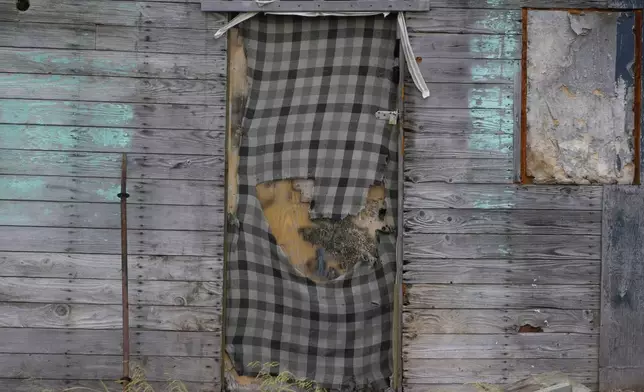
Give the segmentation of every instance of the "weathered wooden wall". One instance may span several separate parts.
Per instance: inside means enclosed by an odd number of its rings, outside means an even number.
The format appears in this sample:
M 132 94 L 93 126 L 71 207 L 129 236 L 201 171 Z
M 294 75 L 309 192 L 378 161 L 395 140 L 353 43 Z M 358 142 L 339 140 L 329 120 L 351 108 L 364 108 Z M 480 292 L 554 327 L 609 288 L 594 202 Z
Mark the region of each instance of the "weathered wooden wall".
M 521 57 L 521 1 L 499 0 L 433 0 L 429 13 L 408 15 L 411 38 L 432 95 L 423 101 L 412 85 L 407 85 L 406 114 L 405 262 L 406 302 L 404 313 L 404 390 L 414 392 L 475 390 L 465 383 L 508 384 L 528 376 L 549 371 L 563 371 L 593 388 L 598 382 L 601 209 L 601 187 L 521 186 L 513 185 L 514 125 L 515 78 Z M 606 6 L 605 2 L 559 2 L 550 5 L 585 5 Z
M 113 380 L 121 377 L 121 307 L 119 205 L 120 152 L 129 152 L 129 201 L 130 291 L 133 360 L 143 365 L 152 380 L 182 379 L 193 391 L 218 391 L 222 260 L 225 99 L 225 40 L 216 41 L 211 35 L 224 19 L 221 15 L 201 13 L 199 1 L 171 1 L 31 0 L 31 9 L 19 14 L 13 0 L 0 0 L 0 270 L 0 390 L 33 391 L 38 389 L 24 378 L 43 378 L 39 384 L 60 386 L 82 380 Z M 79 381 L 84 385 L 98 385 L 89 381 Z
M 0 0 L 0 283 L 0 390 L 34 391 L 23 379 L 39 376 L 48 386 L 120 377 L 120 298 L 118 189 L 120 152 L 129 152 L 131 309 L 133 351 L 155 381 L 175 377 L 190 382 L 191 390 L 213 391 L 218 389 L 223 203 L 225 87 L 225 42 L 211 37 L 224 18 L 199 11 L 199 0 L 33 0 L 29 11 L 17 13 L 14 0 Z M 570 372 L 576 379 L 592 386 L 598 382 L 600 250 L 602 191 L 600 187 L 514 186 L 514 83 L 521 52 L 521 5 L 542 5 L 538 0 L 433 0 L 430 13 L 408 15 L 413 45 L 433 95 L 424 101 L 410 84 L 406 90 L 405 278 L 407 295 L 404 316 L 404 382 L 406 391 L 463 391 L 467 382 L 508 383 L 529 375 L 554 370 Z M 613 0 L 550 1 L 552 6 L 610 6 Z

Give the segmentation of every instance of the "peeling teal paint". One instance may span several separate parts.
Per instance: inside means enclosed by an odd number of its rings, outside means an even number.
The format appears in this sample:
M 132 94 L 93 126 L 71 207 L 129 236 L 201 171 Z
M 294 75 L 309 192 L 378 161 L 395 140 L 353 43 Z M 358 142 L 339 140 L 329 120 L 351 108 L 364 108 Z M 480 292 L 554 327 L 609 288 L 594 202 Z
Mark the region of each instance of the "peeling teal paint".
M 469 89 L 468 96 L 468 106 L 470 109 L 477 108 L 513 108 L 513 96 L 500 87 L 475 87 Z
M 513 136 L 505 134 L 491 134 L 482 133 L 478 134 L 473 134 L 468 137 L 468 148 L 471 150 L 500 152 L 506 154 L 510 154 L 513 147 Z
M 5 148 L 18 149 L 59 150 L 82 149 L 108 148 L 117 150 L 128 149 L 132 146 L 132 130 L 120 128 L 98 128 L 28 125 L 0 125 L 0 145 Z
M 130 131 L 122 129 L 87 129 L 88 136 L 92 139 L 93 144 L 104 147 L 121 148 L 127 148 L 132 146 L 132 140 Z
M 478 200 L 474 202 L 474 207 L 478 209 L 505 209 L 514 207 L 514 203 L 510 202 L 506 202 L 499 200 L 497 196 L 497 200 L 489 199 L 484 199 Z
M 83 81 L 78 77 L 72 76 L 49 75 L 36 77 L 26 74 L 0 74 L 0 89 L 14 90 L 18 93 L 27 91 L 31 97 L 36 92 L 45 88 L 51 89 L 60 93 L 74 93 L 78 94 L 80 90 Z
M 521 20 L 521 16 L 520 12 L 512 10 L 494 10 L 486 12 L 485 16 L 475 23 L 490 32 L 494 32 L 502 34 L 517 34 L 520 32 Z
M 82 122 L 86 125 L 105 126 L 126 126 L 131 124 L 135 116 L 133 106 L 128 104 L 102 103 L 92 103 L 65 101 L 6 100 L 0 100 L 0 122 L 12 124 L 38 124 L 65 125 Z
M 131 123 L 134 118 L 134 110 L 132 105 L 124 104 L 104 103 L 96 104 L 94 108 L 84 107 L 79 107 L 79 112 L 88 111 L 92 109 L 97 112 L 96 116 L 105 116 L 106 122 L 108 125 L 123 126 Z M 92 116 L 95 113 L 91 112 Z
M 503 61 L 501 62 L 488 62 L 484 64 L 476 64 L 471 67 L 470 72 L 472 81 L 479 82 L 496 81 L 498 80 L 513 81 L 516 73 L 519 69 L 518 65 L 518 61 Z
M 4 203 L 0 203 L 0 224 L 7 226 L 14 226 L 19 225 L 24 226 L 33 225 L 34 222 L 32 220 L 25 212 L 20 209 L 17 209 L 13 203 L 9 202 Z
M 511 59 L 516 58 L 520 55 L 519 51 L 520 43 L 518 36 L 504 35 L 483 35 L 481 36 L 473 36 L 469 42 L 470 52 L 479 58 L 500 59 Z
M 35 149 L 46 150 L 69 149 L 76 147 L 78 140 L 74 136 L 72 130 L 75 128 L 63 127 L 50 127 L 19 125 L 0 125 L 0 145 L 14 149 Z
M 472 127 L 475 131 L 480 129 L 482 133 L 487 128 L 492 129 L 494 134 L 513 134 L 514 130 L 514 119 L 512 111 L 508 110 L 482 109 L 470 109 L 470 119 Z
M 516 198 L 515 193 L 515 188 L 507 187 L 503 193 L 484 194 L 477 200 L 473 202 L 474 207 L 480 209 L 509 209 L 517 207 L 516 206 L 515 202 Z
M 2 198 L 2 191 L 6 190 L 10 191 L 12 195 L 25 196 L 40 190 L 47 186 L 44 180 L 37 178 L 24 178 L 20 179 L 14 178 L 0 178 L 0 198 Z
M 500 244 L 498 247 L 499 254 L 502 256 L 508 256 L 512 254 L 511 250 L 508 246 L 504 244 Z
M 107 201 L 119 201 L 119 199 L 117 195 L 119 194 L 121 190 L 119 185 L 113 185 L 107 188 L 100 188 L 95 191 L 96 194 L 100 197 L 101 197 Z
M 61 53 L 43 52 L 31 52 L 21 52 L 20 55 L 28 60 L 45 66 L 50 65 L 60 65 L 67 66 L 71 69 L 77 69 L 88 72 L 88 71 L 99 72 L 109 75 L 129 75 L 138 68 L 137 62 L 123 62 L 122 59 L 114 60 L 107 58 L 92 58 L 88 56 L 71 54 L 65 52 Z
M 52 167 L 58 172 L 69 169 L 79 169 L 86 165 L 90 167 L 103 168 L 104 170 L 113 169 L 119 169 L 121 160 L 120 155 L 112 153 L 85 153 L 71 155 L 65 152 L 45 151 L 47 152 L 37 151 L 37 152 L 25 150 L 5 151 L 5 160 L 8 161 L 6 169 L 13 173 L 23 172 L 25 168 L 29 171 L 30 167 L 34 172 L 38 166 L 44 171 L 49 172 Z

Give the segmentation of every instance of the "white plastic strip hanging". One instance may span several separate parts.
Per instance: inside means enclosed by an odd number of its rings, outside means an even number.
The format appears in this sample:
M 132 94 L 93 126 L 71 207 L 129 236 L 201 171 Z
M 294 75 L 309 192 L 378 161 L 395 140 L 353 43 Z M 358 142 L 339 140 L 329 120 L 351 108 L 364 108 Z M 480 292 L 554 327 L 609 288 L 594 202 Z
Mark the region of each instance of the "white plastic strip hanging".
M 410 41 L 406 24 L 404 13 L 399 12 L 397 18 L 398 22 L 399 34 L 400 34 L 402 47 L 406 62 L 413 81 L 418 90 L 421 92 L 423 98 L 427 98 L 430 96 L 430 92 L 421 72 L 415 57 Z
M 430 92 L 417 63 L 415 57 L 409 38 L 404 13 L 399 12 L 397 18 L 398 27 L 403 51 L 409 72 L 416 87 L 421 93 L 424 99 L 430 96 Z M 267 12 L 267 14 L 284 15 L 295 15 L 308 17 L 327 16 L 367 16 L 378 15 L 382 13 L 360 12 L 329 13 L 325 12 L 304 12 L 300 13 L 290 12 Z M 225 34 L 228 30 L 241 23 L 255 16 L 259 12 L 249 12 L 238 15 L 225 25 L 223 26 L 214 34 L 215 38 L 219 38 Z M 258 0 L 265 4 L 273 1 L 270 0 Z M 386 17 L 389 13 L 382 14 Z

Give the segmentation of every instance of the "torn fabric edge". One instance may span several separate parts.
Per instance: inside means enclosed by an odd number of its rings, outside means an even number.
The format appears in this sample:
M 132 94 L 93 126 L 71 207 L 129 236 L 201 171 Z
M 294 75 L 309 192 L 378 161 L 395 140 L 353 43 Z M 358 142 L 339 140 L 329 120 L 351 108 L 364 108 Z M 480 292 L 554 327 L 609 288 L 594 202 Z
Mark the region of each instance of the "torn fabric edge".
M 416 58 L 411 45 L 407 28 L 405 17 L 403 12 L 398 12 L 397 20 L 399 32 L 402 43 L 402 47 L 406 60 L 407 66 L 415 86 L 421 93 L 424 100 L 430 96 L 430 91 L 423 77 L 419 67 L 415 59 Z M 370 12 L 339 12 L 335 13 L 321 12 L 268 12 L 265 14 L 284 15 L 294 15 L 306 17 L 333 16 L 342 16 L 346 17 L 353 16 L 372 16 L 381 14 L 386 18 L 390 13 Z M 224 35 L 228 30 L 260 13 L 258 12 L 250 12 L 239 14 L 228 23 L 215 32 L 214 37 L 217 39 Z

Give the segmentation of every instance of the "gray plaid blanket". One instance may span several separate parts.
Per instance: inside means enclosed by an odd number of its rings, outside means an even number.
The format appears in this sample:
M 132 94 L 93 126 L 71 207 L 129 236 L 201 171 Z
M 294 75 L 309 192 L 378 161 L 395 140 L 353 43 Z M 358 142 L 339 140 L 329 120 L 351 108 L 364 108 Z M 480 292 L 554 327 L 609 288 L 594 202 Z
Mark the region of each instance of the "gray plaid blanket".
M 252 375 L 257 371 L 250 363 L 279 363 L 276 373 L 287 370 L 299 378 L 307 378 L 330 390 L 345 391 L 386 390 L 392 373 L 392 349 L 393 293 L 395 273 L 395 233 L 378 234 L 378 260 L 374 263 L 361 263 L 340 278 L 317 284 L 298 273 L 290 263 L 272 235 L 256 193 L 256 184 L 281 179 L 306 178 L 316 181 L 310 217 L 338 220 L 358 213 L 364 207 L 368 188 L 375 183 L 384 182 L 386 213 L 395 223 L 397 192 L 397 136 L 395 127 L 375 118 L 375 111 L 396 109 L 395 59 L 396 45 L 396 21 L 394 17 L 344 17 L 307 18 L 296 16 L 259 15 L 240 25 L 248 61 L 249 97 L 243 120 L 240 152 L 237 224 L 228 228 L 231 233 L 228 273 L 226 348 L 239 374 Z

